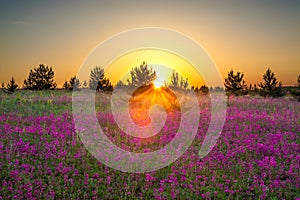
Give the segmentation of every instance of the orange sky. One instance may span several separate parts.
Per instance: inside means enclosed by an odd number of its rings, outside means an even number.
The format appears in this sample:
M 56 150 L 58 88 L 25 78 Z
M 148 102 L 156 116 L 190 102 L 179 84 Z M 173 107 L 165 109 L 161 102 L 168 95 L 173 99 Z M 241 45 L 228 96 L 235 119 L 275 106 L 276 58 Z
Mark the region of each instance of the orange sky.
M 130 29 L 146 27 L 161 27 L 176 30 L 192 38 L 198 43 L 203 46 L 218 67 L 223 79 L 231 68 L 235 71 L 241 71 L 245 73 L 245 79 L 248 84 L 261 82 L 264 71 L 269 67 L 274 71 L 280 81 L 285 85 L 295 85 L 297 78 L 300 73 L 300 61 L 299 57 L 300 47 L 300 2 L 291 0 L 283 1 L 274 0 L 272 3 L 265 1 L 196 1 L 91 1 L 28 1 L 7 1 L 1 4 L 0 11 L 0 82 L 6 82 L 13 76 L 20 85 L 28 75 L 29 70 L 42 63 L 53 67 L 55 74 L 55 80 L 60 87 L 65 80 L 76 74 L 84 60 L 97 45 L 113 35 Z M 135 66 L 123 66 L 131 68 Z
M 147 61 L 148 67 L 153 69 L 156 71 L 157 77 L 156 82 L 161 84 L 162 86 L 165 82 L 169 83 L 174 68 L 179 74 L 179 77 L 188 78 L 190 85 L 198 85 L 200 86 L 205 84 L 205 82 L 200 74 L 195 70 L 194 66 L 184 59 L 183 58 L 169 52 L 155 49 L 144 49 L 131 52 L 120 57 L 113 62 L 108 68 L 105 75 L 111 78 L 112 83 L 115 83 L 119 80 L 123 81 L 125 84 L 130 76 L 130 71 L 133 67 L 138 66 L 144 62 L 142 61 Z M 128 66 L 121 68 L 119 66 Z

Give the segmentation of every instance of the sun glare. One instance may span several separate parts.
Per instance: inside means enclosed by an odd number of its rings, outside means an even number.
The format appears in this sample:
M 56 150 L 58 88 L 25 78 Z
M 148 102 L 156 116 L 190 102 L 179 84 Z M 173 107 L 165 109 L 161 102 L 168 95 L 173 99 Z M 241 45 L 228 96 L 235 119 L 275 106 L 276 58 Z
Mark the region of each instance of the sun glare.
M 155 80 L 153 83 L 155 88 L 157 89 L 161 87 L 162 85 L 159 81 Z
M 143 49 L 139 50 L 136 50 L 125 54 L 117 58 L 110 64 L 105 73 L 108 78 L 109 76 L 111 81 L 114 85 L 120 80 L 126 83 L 128 78 L 130 79 L 130 70 L 135 67 L 138 67 L 144 60 L 148 65 L 148 67 L 156 71 L 157 78 L 155 81 L 155 87 L 159 87 L 163 86 L 165 82 L 169 83 L 173 70 L 175 70 L 182 76 L 189 79 L 189 83 L 192 85 L 203 85 L 204 83 L 203 79 L 199 73 L 194 68 L 191 64 L 181 57 L 177 55 L 170 52 L 158 49 Z M 95 63 L 99 63 L 99 61 L 95 61 Z M 92 66 L 94 64 L 89 64 Z

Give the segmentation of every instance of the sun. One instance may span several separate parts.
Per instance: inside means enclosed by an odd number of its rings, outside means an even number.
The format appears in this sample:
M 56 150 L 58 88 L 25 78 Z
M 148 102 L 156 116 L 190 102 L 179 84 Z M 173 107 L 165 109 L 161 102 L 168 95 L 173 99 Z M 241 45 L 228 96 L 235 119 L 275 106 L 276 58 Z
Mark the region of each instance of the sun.
M 171 76 L 172 70 L 173 69 L 160 65 L 152 65 L 153 69 L 157 72 L 156 74 L 156 78 L 153 82 L 154 88 L 157 89 L 158 89 L 164 86 L 166 82 L 167 78 L 165 77 Z
M 155 88 L 158 89 L 162 87 L 163 85 L 160 81 L 156 80 L 153 82 Z

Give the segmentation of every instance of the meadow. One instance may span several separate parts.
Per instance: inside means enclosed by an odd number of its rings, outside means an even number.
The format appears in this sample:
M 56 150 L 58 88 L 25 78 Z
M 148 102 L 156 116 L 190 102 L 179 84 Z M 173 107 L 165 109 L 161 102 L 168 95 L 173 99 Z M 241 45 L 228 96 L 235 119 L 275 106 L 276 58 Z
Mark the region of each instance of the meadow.
M 11 95 L 0 93 L 0 199 L 274 199 L 300 199 L 300 103 L 294 100 L 282 98 L 263 98 L 254 96 L 232 97 L 228 99 L 227 115 L 222 134 L 212 151 L 206 157 L 199 159 L 198 152 L 210 120 L 209 98 L 204 96 L 198 96 L 201 118 L 197 135 L 189 149 L 177 160 L 172 164 L 159 170 L 147 173 L 125 173 L 108 167 L 97 160 L 87 151 L 76 133 L 72 112 L 72 91 L 18 91 Z M 97 116 L 100 124 L 110 124 L 107 136 L 116 144 L 125 149 L 140 152 L 154 151 L 172 140 L 178 126 L 178 115 L 169 116 L 164 128 L 165 132 L 149 140 L 139 140 L 127 136 L 119 130 L 111 116 L 108 95 L 98 94 L 96 100 Z

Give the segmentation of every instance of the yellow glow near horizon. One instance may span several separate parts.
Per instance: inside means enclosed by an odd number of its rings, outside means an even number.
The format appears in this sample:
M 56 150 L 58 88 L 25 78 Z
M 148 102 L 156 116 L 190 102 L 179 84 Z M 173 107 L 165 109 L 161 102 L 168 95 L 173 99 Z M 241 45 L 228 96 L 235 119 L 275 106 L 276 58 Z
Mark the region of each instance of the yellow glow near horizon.
M 162 83 L 156 80 L 152 83 L 154 83 L 154 87 L 157 89 L 163 86 L 163 84 L 160 84 Z
M 109 66 L 106 71 L 106 76 L 110 78 L 113 84 L 115 84 L 120 80 L 125 83 L 130 76 L 130 70 L 135 67 L 140 66 L 144 61 L 148 64 L 148 68 L 153 68 L 156 72 L 157 78 L 154 82 L 155 86 L 158 87 L 163 86 L 165 82 L 170 82 L 171 76 L 174 69 L 177 73 L 184 78 L 188 78 L 190 85 L 196 85 L 200 86 L 204 84 L 203 78 L 201 76 L 190 63 L 181 57 L 173 53 L 158 49 L 143 49 L 139 50 L 133 51 L 115 59 Z

